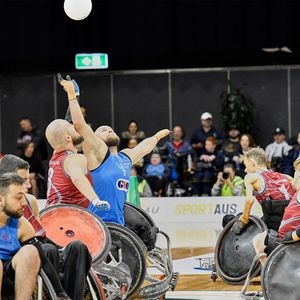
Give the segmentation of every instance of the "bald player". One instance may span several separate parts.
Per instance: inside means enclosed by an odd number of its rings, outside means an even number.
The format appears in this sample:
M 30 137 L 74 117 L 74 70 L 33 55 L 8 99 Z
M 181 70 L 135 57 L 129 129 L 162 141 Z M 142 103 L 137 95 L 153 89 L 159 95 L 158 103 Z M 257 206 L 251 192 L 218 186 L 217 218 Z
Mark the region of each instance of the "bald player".
M 106 201 L 100 201 L 91 184 L 91 177 L 87 168 L 87 160 L 85 156 L 77 153 L 76 145 L 82 144 L 83 137 L 79 135 L 71 124 L 66 121 L 61 119 L 58 119 L 51 122 L 46 129 L 46 137 L 49 143 L 54 150 L 54 153 L 49 162 L 49 164 L 47 198 L 47 205 L 60 204 L 71 204 L 86 208 L 87 208 L 91 202 L 97 209 L 109 209 L 109 203 Z
M 119 142 L 119 138 L 112 128 L 108 126 L 101 126 L 94 132 L 87 124 L 81 112 L 77 99 L 74 84 L 78 88 L 76 82 L 69 80 L 63 80 L 59 78 L 60 83 L 64 88 L 68 95 L 69 105 L 73 123 L 78 133 L 84 137 L 84 141 L 82 145 L 84 154 L 87 158 L 88 166 L 92 176 L 95 191 L 100 198 L 109 201 L 111 208 L 109 211 L 100 211 L 91 207 L 89 208 L 105 221 L 124 225 L 124 204 L 126 200 L 126 195 L 129 186 L 130 172 L 131 166 L 153 150 L 159 141 L 171 132 L 167 129 L 161 130 L 151 137 L 144 140 L 133 149 L 125 149 L 118 153 L 117 149 Z

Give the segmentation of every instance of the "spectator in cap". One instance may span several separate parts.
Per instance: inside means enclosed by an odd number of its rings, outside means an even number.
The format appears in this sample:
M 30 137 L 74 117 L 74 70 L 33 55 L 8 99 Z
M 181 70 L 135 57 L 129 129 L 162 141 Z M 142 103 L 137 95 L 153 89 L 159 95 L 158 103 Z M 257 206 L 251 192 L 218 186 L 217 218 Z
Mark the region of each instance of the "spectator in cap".
M 289 154 L 285 157 L 284 158 L 282 162 L 282 168 L 281 172 L 285 174 L 289 175 L 293 177 L 294 175 L 294 163 L 295 161 L 300 159 L 300 131 L 297 136 L 297 142 L 289 152 Z
M 225 163 L 231 163 L 235 165 L 233 159 L 234 156 L 238 156 L 239 155 L 240 145 L 240 132 L 236 125 L 231 125 L 229 128 L 228 134 L 228 138 L 223 142 L 222 149 L 224 155 Z
M 285 140 L 285 133 L 284 129 L 277 127 L 274 132 L 273 135 L 274 142 L 270 144 L 266 147 L 267 163 L 268 167 L 271 168 L 275 171 L 281 172 L 282 166 L 282 162 L 283 158 L 287 156 L 289 152 L 292 148 Z
M 207 112 L 206 112 L 201 115 L 201 126 L 193 135 L 191 139 L 191 143 L 194 150 L 195 150 L 196 154 L 200 154 L 201 151 L 204 147 L 205 142 L 208 137 L 214 137 L 217 141 L 218 145 L 219 144 L 221 140 L 221 136 L 214 126 L 213 125 L 213 117 L 211 113 Z

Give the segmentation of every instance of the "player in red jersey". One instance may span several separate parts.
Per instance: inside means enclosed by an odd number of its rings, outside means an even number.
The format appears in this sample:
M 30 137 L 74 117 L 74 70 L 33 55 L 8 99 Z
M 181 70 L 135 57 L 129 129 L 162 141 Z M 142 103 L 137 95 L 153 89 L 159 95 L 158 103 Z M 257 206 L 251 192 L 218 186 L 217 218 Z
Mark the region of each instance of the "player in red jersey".
M 267 169 L 267 161 L 265 151 L 258 147 L 250 149 L 245 155 L 244 163 L 246 167 L 245 171 L 247 174 L 244 179 L 246 190 L 246 200 L 242 214 L 233 226 L 232 230 L 237 234 L 241 234 L 244 228 L 248 223 L 251 209 L 256 198 L 261 205 L 263 212 L 263 220 L 269 230 L 255 236 L 253 240 L 254 247 L 257 253 L 261 253 L 261 243 L 265 241 L 266 237 L 272 236 L 276 237 L 286 207 L 295 193 L 292 183 L 293 178 L 287 175 L 275 172 Z M 265 258 L 261 258 L 260 260 L 263 265 L 265 262 Z
M 25 197 L 27 205 L 24 208 L 24 212 L 23 216 L 29 221 L 35 230 L 35 234 L 39 241 L 42 243 L 41 246 L 51 263 L 45 260 L 43 268 L 50 280 L 55 290 L 58 300 L 65 300 L 70 299 L 68 295 L 73 299 L 83 299 L 87 274 L 90 268 L 92 259 L 86 246 L 81 241 L 70 242 L 62 251 L 58 252 L 59 247 L 57 245 L 47 238 L 46 232 L 39 219 L 39 210 L 37 200 L 34 196 L 27 193 Z M 9 172 L 15 172 L 24 179 L 27 189 L 30 189 L 29 172 L 29 164 L 22 159 L 16 156 L 7 154 L 0 160 L 0 175 Z M 61 271 L 59 265 L 59 261 L 65 275 L 64 280 L 64 288 L 60 282 L 59 275 Z
M 83 139 L 75 130 L 73 125 L 62 119 L 58 119 L 51 122 L 46 129 L 46 136 L 49 143 L 55 151 L 49 163 L 48 181 L 47 200 L 47 205 L 60 204 L 71 204 L 80 206 L 87 209 L 90 203 L 91 203 L 98 208 L 103 209 L 110 209 L 108 201 L 100 201 L 93 189 L 91 184 L 91 180 L 87 168 L 87 161 L 85 156 L 77 153 L 76 145 L 82 144 Z
M 295 192 L 295 191 L 291 184 L 293 178 L 287 175 L 268 170 L 266 164 L 266 155 L 263 149 L 259 148 L 251 148 L 245 155 L 244 163 L 246 167 L 246 172 L 247 174 L 244 179 L 246 190 L 246 201 L 244 207 L 243 213 L 233 227 L 233 231 L 237 234 L 241 234 L 242 230 L 248 223 L 251 209 L 254 203 L 255 199 L 261 204 L 263 212 L 263 219 L 268 229 L 278 231 L 285 207 L 287 206 Z
M 257 254 L 261 253 L 265 253 L 268 255 L 279 245 L 282 243 L 289 243 L 296 242 L 300 240 L 300 167 L 300 158 L 294 164 L 295 169 L 295 173 L 293 183 L 293 187 L 297 190 L 289 204 L 286 208 L 279 228 L 278 235 L 275 235 L 269 232 L 264 232 L 257 235 L 254 240 L 253 243 Z M 267 257 L 260 258 L 261 264 L 265 264 Z

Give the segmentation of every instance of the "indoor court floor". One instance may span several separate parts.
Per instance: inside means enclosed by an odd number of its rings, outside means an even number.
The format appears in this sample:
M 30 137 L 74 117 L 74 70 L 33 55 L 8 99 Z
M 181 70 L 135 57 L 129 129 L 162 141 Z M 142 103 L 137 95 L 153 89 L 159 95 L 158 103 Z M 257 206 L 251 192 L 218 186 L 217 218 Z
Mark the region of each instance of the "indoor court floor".
M 214 249 L 218 236 L 222 229 L 220 223 L 211 223 L 200 224 L 190 223 L 180 224 L 181 229 L 176 229 L 179 224 L 165 223 L 159 223 L 157 224 L 160 229 L 171 236 L 173 262 L 175 271 L 179 273 L 179 279 L 175 291 L 166 293 L 166 299 L 180 299 L 215 300 L 240 299 L 240 293 L 243 285 L 231 285 L 223 282 L 219 276 L 214 283 L 211 277 L 211 270 L 202 270 L 201 266 L 200 259 L 205 262 L 211 262 L 213 257 Z M 261 291 L 260 278 L 256 276 L 251 282 L 248 291 L 254 292 Z M 158 242 L 163 248 L 163 243 L 159 240 Z

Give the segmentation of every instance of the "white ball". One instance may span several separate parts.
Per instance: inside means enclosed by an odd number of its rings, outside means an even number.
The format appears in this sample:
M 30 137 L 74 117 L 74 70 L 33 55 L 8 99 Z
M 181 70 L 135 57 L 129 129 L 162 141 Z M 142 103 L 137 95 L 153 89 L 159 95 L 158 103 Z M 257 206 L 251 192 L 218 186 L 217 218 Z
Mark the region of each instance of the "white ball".
M 64 10 L 68 17 L 69 17 L 74 20 L 81 20 L 86 18 L 90 13 L 92 9 L 92 1 L 90 0 L 65 0 L 64 3 Z

